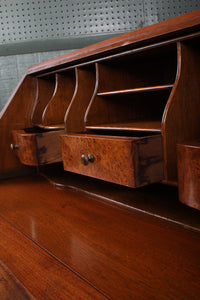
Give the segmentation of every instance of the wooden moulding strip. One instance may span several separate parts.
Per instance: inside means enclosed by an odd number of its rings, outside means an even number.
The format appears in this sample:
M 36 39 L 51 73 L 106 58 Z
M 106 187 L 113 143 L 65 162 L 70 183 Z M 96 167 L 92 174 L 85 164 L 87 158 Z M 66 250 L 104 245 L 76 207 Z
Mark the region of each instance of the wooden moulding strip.
M 51 75 L 57 73 L 62 73 L 66 71 L 74 69 L 75 67 L 79 68 L 86 67 L 92 64 L 108 61 L 108 60 L 117 58 L 121 57 L 135 53 L 138 53 L 142 51 L 146 51 L 146 50 L 155 48 L 169 45 L 173 43 L 175 43 L 189 39 L 191 39 L 195 37 L 200 36 L 200 32 L 198 32 L 198 31 L 193 33 L 165 40 L 159 42 L 155 41 L 150 41 L 150 43 L 151 44 L 142 46 L 138 45 L 138 48 L 134 47 L 128 50 L 124 49 L 120 50 L 115 53 L 104 53 L 106 54 L 96 58 L 91 57 L 91 60 L 76 61 L 68 62 L 70 63 L 63 66 L 64 65 L 59 65 L 52 69 L 46 70 L 44 70 L 44 72 L 39 73 L 35 72 L 38 78 Z
M 169 85 L 152 86 L 148 87 L 144 87 L 131 89 L 119 90 L 107 92 L 103 92 L 97 93 L 97 96 L 105 96 L 125 94 L 138 93 L 147 92 L 163 90 L 170 89 L 173 87 L 173 84 L 167 84 Z

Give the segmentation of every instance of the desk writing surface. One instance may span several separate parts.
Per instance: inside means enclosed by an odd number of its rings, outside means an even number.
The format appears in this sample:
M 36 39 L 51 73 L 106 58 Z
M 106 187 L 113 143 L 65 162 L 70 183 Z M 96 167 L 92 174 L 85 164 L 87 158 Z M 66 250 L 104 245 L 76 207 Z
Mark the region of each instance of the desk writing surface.
M 113 299 L 132 299 L 136 298 L 143 299 L 151 298 L 158 299 L 199 299 L 200 285 L 198 278 L 200 274 L 200 258 L 199 254 L 200 246 L 200 238 L 199 231 L 195 231 L 177 224 L 111 202 L 67 188 L 57 188 L 41 177 L 37 176 L 2 181 L 0 195 L 0 211 L 3 218 L 9 221 L 13 231 L 15 227 L 16 234 L 33 241 L 31 248 L 36 247 L 35 243 L 44 250 L 45 256 L 47 252 L 57 261 L 61 262 L 64 268 L 69 269 L 104 295 Z M 30 288 L 30 282 L 24 278 L 25 284 Z M 1 259 L 6 261 L 6 254 L 1 254 Z M 22 264 L 29 263 L 22 260 Z M 16 254 L 11 254 L 12 259 Z M 46 266 L 43 260 L 42 265 Z

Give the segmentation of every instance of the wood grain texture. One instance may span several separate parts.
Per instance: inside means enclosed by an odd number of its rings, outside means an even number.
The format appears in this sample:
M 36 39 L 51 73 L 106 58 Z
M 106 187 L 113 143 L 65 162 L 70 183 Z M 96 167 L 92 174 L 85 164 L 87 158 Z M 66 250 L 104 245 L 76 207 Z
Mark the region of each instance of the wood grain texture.
M 132 209 L 138 210 L 151 215 L 180 225 L 193 230 L 200 230 L 200 212 L 181 203 L 178 198 L 178 188 L 174 186 L 170 186 L 157 183 L 153 184 L 137 189 L 131 188 L 85 176 L 69 172 L 64 171 L 61 163 L 54 165 L 40 166 L 39 168 L 40 174 L 46 178 L 49 182 L 58 188 L 70 188 L 78 192 L 83 193 L 92 197 L 96 197 L 101 199 L 105 199 L 110 202 L 120 206 L 125 206 Z
M 73 132 L 82 132 L 86 131 L 84 121 L 85 113 L 89 103 L 93 95 L 95 87 L 96 79 L 95 65 L 94 65 L 83 68 L 76 68 L 76 90 L 74 96 L 65 116 L 65 123 L 66 131 L 70 133 Z
M 42 116 L 46 106 L 48 103 L 50 101 L 55 89 L 55 75 L 51 76 L 42 78 L 36 78 L 36 86 L 34 90 L 35 94 L 35 99 L 33 105 L 33 107 L 31 113 L 31 120 L 33 125 L 37 125 L 42 123 Z
M 28 133 L 24 130 L 18 130 L 12 132 L 13 138 L 13 143 L 19 147 L 13 151 L 19 158 L 20 162 L 26 165 L 35 166 L 53 163 L 57 162 L 62 161 L 61 145 L 60 138 L 60 134 L 64 134 L 64 130 L 49 131 L 45 132 L 35 133 L 33 128 L 33 133 Z
M 22 164 L 33 166 L 37 166 L 38 164 L 37 150 L 36 141 L 36 134 L 32 133 L 33 134 L 27 133 L 23 130 L 15 130 L 13 131 L 12 132 L 12 137 L 13 137 L 12 141 L 14 146 L 18 148 L 14 149 L 13 148 L 13 153 L 16 154 Z
M 140 123 L 148 123 L 153 125 L 153 122 L 161 122 L 164 109 L 170 93 L 167 89 L 162 91 L 157 91 L 138 93 L 124 95 L 120 94 L 116 95 L 113 95 L 109 97 L 105 96 L 97 96 L 92 99 L 86 113 L 85 120 L 86 126 L 96 126 L 104 124 L 123 123 L 131 123 L 140 125 Z M 151 127 L 148 126 L 150 131 Z M 152 127 L 152 131 L 155 129 Z
M 156 122 L 157 126 L 162 119 L 162 132 L 164 149 L 165 175 L 164 182 L 176 184 L 177 178 L 176 157 L 175 153 L 176 143 L 199 137 L 198 121 L 200 108 L 198 99 L 200 95 L 199 81 L 193 78 L 199 78 L 199 29 L 200 17 L 199 10 L 194 12 L 120 36 L 116 38 L 96 44 L 41 64 L 29 68 L 1 114 L 0 131 L 2 138 L 2 157 L 6 157 L 1 164 L 1 173 L 24 168 L 16 159 L 8 146 L 11 142 L 11 130 L 17 130 L 36 125 L 54 126 L 56 122 L 61 122 L 68 104 L 63 100 L 66 91 L 63 77 L 77 68 L 77 78 L 76 93 L 65 118 L 65 122 L 68 132 L 84 132 L 88 130 L 85 126 L 93 126 L 93 130 L 101 124 L 126 123 L 139 122 L 137 126 L 130 129 L 155 131 L 160 128 L 149 127 Z M 156 88 L 150 92 L 148 88 L 152 86 L 158 87 L 174 84 L 176 69 L 176 42 L 178 46 L 178 70 L 175 84 L 171 93 L 168 89 Z M 95 84 L 94 63 L 90 64 L 92 59 L 98 61 L 97 66 L 95 94 L 92 93 Z M 139 89 L 137 93 L 116 93 L 117 90 Z M 141 123 L 148 124 L 147 128 L 141 128 Z M 12 103 L 12 120 L 7 117 L 11 112 Z M 20 106 L 24 106 L 18 115 L 18 111 Z M 109 97 L 103 93 L 112 93 Z M 57 103 L 63 104 L 58 108 Z M 57 106 L 58 116 L 55 112 Z M 144 92 L 140 90 L 143 86 Z M 187 87 L 192 85 L 192 89 Z M 105 56 L 110 55 L 109 59 Z
M 123 127 L 123 130 L 139 130 L 157 131 L 161 128 L 153 125 L 159 126 L 162 118 L 162 130 L 165 167 L 165 176 L 164 181 L 168 183 L 177 183 L 176 153 L 176 143 L 183 142 L 189 139 L 194 139 L 200 137 L 200 132 L 198 124 L 200 116 L 200 105 L 198 100 L 200 96 L 199 80 L 193 80 L 200 77 L 199 70 L 200 62 L 198 45 L 200 41 L 198 34 L 199 26 L 199 10 L 192 13 L 122 36 L 78 51 L 66 56 L 65 67 L 70 62 L 70 68 L 77 68 L 76 73 L 77 81 L 75 94 L 65 118 L 65 122 L 68 132 L 94 130 L 99 126 L 108 124 L 108 129 L 104 125 L 104 130 L 117 129 L 109 124 L 134 123 L 130 128 Z M 74 72 L 73 69 L 58 74 L 59 70 L 64 66 L 59 58 L 52 61 L 54 65 L 47 62 L 28 70 L 23 79 L 1 114 L 0 127 L 2 139 L 2 157 L 6 157 L 1 164 L 1 173 L 25 168 L 16 159 L 8 146 L 11 142 L 11 130 L 16 130 L 31 126 L 31 122 L 38 125 L 53 125 L 62 121 L 69 102 L 64 101 L 65 95 L 69 92 L 65 91 L 65 77 Z M 126 49 L 135 52 L 122 54 L 117 58 L 113 56 L 96 64 L 96 87 L 94 65 L 77 67 L 79 60 L 87 62 L 94 55 L 103 58 L 107 55 L 117 53 Z M 42 70 L 41 67 L 53 69 L 54 74 L 32 78 L 28 75 L 33 71 L 37 72 Z M 150 86 L 160 87 L 173 84 L 177 67 L 176 81 L 172 90 L 171 95 L 168 89 L 157 88 L 149 91 Z M 139 89 L 139 93 L 115 93 L 119 90 L 128 90 Z M 178 38 L 183 41 L 170 43 L 169 39 L 173 37 Z M 178 63 L 176 66 L 176 43 L 178 47 Z M 23 108 L 18 115 L 17 111 L 21 104 Z M 72 97 L 74 86 L 73 78 L 73 87 L 70 91 Z M 184 34 L 188 34 L 186 41 Z M 104 93 L 110 93 L 109 97 Z M 55 113 L 57 107 L 58 114 Z M 192 36 L 195 32 L 196 36 Z
M 112 53 L 115 51 L 127 49 L 135 47 L 139 45 L 144 45 L 151 42 L 157 41 L 161 41 L 165 38 L 172 38 L 185 33 L 190 32 L 194 32 L 199 30 L 200 16 L 200 10 L 197 10 L 190 13 L 185 14 L 156 24 L 133 31 L 134 32 L 129 32 L 118 37 L 112 38 L 107 40 L 84 48 L 80 50 L 73 51 L 73 52 L 45 62 L 36 65 L 31 67 L 27 70 L 27 74 L 47 70 L 51 68 L 54 68 L 59 65 L 66 65 L 72 61 L 77 62 L 90 59 L 94 57 L 102 56 L 108 53 Z
M 20 300 L 29 300 L 34 299 L 30 294 L 16 278 L 6 266 L 1 262 L 0 263 L 0 296 L 1 300 L 17 299 Z
M 43 112 L 42 119 L 42 124 L 45 126 L 57 124 L 64 124 L 64 117 L 67 109 L 71 102 L 75 89 L 75 75 L 73 71 L 70 72 L 67 72 L 66 71 L 64 75 L 58 74 L 56 74 L 56 84 L 53 96 L 52 97 L 46 106 Z
M 24 172 L 28 171 L 19 161 L 13 153 L 9 146 L 12 142 L 12 130 L 16 130 L 29 127 L 31 126 L 31 120 L 30 115 L 35 96 L 35 78 L 28 76 L 22 78 L 9 100 L 1 112 L 0 117 L 0 135 L 1 139 L 0 154 L 1 157 L 0 162 L 0 173 L 2 177 L 7 175 L 9 172 L 14 171 Z
M 196 209 L 200 210 L 200 141 L 195 141 L 191 142 L 177 145 L 177 150 L 178 172 L 178 180 L 179 194 L 179 198 L 181 202 Z
M 174 82 L 176 71 L 176 45 L 173 44 L 166 47 L 154 47 L 150 46 L 148 50 L 134 53 L 133 57 L 128 55 L 117 60 L 115 59 L 102 63 L 96 64 L 96 77 L 97 79 L 95 91 L 85 115 L 85 121 L 86 127 L 92 126 L 92 127 L 104 124 L 123 123 L 133 123 L 133 129 L 138 130 L 137 123 L 149 123 L 148 129 L 151 130 L 150 124 L 156 121 L 161 122 L 164 109 L 170 93 L 170 89 L 165 89 L 159 88 L 159 84 L 168 84 Z M 134 91 L 139 89 L 139 92 L 130 93 L 126 93 L 126 89 Z M 119 92 L 120 89 L 124 89 L 125 93 Z M 154 84 L 154 88 L 146 88 Z M 154 131 L 154 126 L 151 131 Z
M 132 122 L 128 121 L 130 122 L 116 123 L 112 123 L 96 125 L 91 125 L 86 126 L 87 129 L 92 130 L 98 131 L 101 130 L 123 131 L 142 131 L 157 132 L 161 132 L 161 121 L 144 121 Z
M 91 135 L 67 135 L 61 137 L 62 141 L 62 148 L 64 168 L 65 170 L 89 176 L 124 185 L 132 187 L 139 187 L 154 182 L 161 181 L 163 178 L 163 174 L 162 145 L 161 136 L 152 136 L 140 138 L 135 138 Z M 87 165 L 82 164 L 81 157 L 83 155 L 87 158 L 90 153 L 94 156 L 94 162 L 89 162 L 89 160 Z
M 200 287 L 199 277 L 200 273 L 200 237 L 199 232 L 192 231 L 177 225 L 122 206 L 118 206 L 112 203 L 86 196 L 68 189 L 57 189 L 39 177 L 31 178 L 27 177 L 23 179 L 7 180 L 1 182 L 0 199 L 0 213 L 37 243 L 52 253 L 56 257 L 113 299 L 199 299 Z M 47 286 L 56 287 L 57 299 L 64 290 L 68 293 L 68 286 L 72 281 L 72 277 L 52 266 L 48 254 L 42 255 L 34 243 L 30 248 L 30 241 L 25 241 L 19 235 L 15 234 L 14 239 L 7 227 L 3 227 L 2 232 L 3 236 L 0 240 L 4 261 L 12 271 L 31 292 L 29 285 L 35 285 L 39 294 L 39 289 L 44 291 Z M 28 273 L 19 271 L 19 266 L 24 267 L 24 260 L 30 268 L 29 276 L 23 276 Z M 20 247 L 23 243 L 27 243 L 26 251 L 21 251 Z M 13 248 L 18 259 L 11 259 L 10 250 L 13 255 Z M 80 290 L 77 284 L 72 283 L 74 288 Z M 38 273 L 42 279 L 38 281 Z M 38 265 L 41 269 L 37 271 Z
M 40 165 L 53 163 L 62 161 L 61 143 L 60 139 L 60 135 L 64 134 L 65 130 L 57 130 L 55 131 L 51 131 L 47 132 L 37 135 L 36 136 L 37 151 L 38 163 Z
M 68 268 L 38 246 L 2 218 L 0 216 L 0 232 L 1 236 L 0 241 L 0 259 L 4 262 L 17 278 L 31 294 L 36 299 L 93 299 L 105 299 L 107 298 L 75 274 Z M 18 298 L 16 293 L 13 298 L 5 298 L 10 300 L 25 299 L 33 299 L 31 298 Z

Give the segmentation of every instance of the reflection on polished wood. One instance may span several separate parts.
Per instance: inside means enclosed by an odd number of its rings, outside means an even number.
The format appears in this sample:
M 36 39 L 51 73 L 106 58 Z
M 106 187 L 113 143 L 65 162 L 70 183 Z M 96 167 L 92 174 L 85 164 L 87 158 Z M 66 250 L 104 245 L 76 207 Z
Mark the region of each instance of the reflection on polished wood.
M 103 124 L 90 126 L 86 126 L 87 129 L 98 130 L 111 130 L 115 131 L 119 130 L 124 131 L 142 131 L 157 132 L 161 132 L 161 121 L 143 121 L 139 122 L 133 122 L 115 123 Z
M 134 189 L 114 184 L 88 177 L 64 171 L 62 164 L 53 164 L 55 165 L 40 166 L 40 173 L 46 178 L 55 186 L 60 187 L 73 189 L 94 197 L 102 198 L 117 205 L 124 206 L 144 212 L 153 216 L 174 222 L 188 228 L 200 231 L 200 213 L 196 210 L 188 207 L 180 202 L 178 196 L 178 191 L 177 187 L 160 184 L 154 184 L 138 189 Z
M 3 300 L 14 299 L 25 300 L 29 300 L 34 298 L 25 290 L 25 289 L 21 284 L 8 269 L 4 264 L 0 262 L 0 299 Z
M 25 288 L 33 295 L 34 299 L 93 299 L 107 299 L 103 295 L 67 268 L 60 262 L 31 241 L 14 227 L 2 218 L 0 218 L 0 230 L 1 234 L 0 243 L 0 258 L 9 268 L 21 283 L 22 281 Z M 13 300 L 22 299 L 33 299 L 21 294 L 18 293 L 18 288 L 9 282 L 8 290 L 9 296 L 8 298 L 2 298 L 7 294 L 2 294 L 0 289 L 0 299 L 4 300 L 5 299 Z M 32 228 L 32 232 L 34 236 L 34 225 L 30 225 Z M 13 289 L 13 295 L 11 289 Z
M 160 299 L 199 299 L 200 289 L 199 277 L 200 273 L 200 237 L 199 233 L 176 224 L 122 206 L 76 192 L 67 188 L 56 188 L 39 176 L 33 177 L 1 181 L 0 206 L 1 214 L 29 237 L 76 273 L 113 299 L 145 299 L 149 298 Z M 36 263 L 39 259 L 42 272 L 40 285 L 47 284 L 46 280 L 50 280 L 51 273 L 45 275 L 45 270 L 50 268 L 53 273 L 58 274 L 45 263 L 45 257 L 39 258 L 42 253 L 46 256 L 46 252 L 39 253 L 31 249 L 36 247 L 33 243 L 28 252 L 32 258 L 32 262 L 29 266 L 30 269 L 34 268 L 34 272 L 38 272 Z M 22 241 L 27 239 L 20 233 L 16 233 L 16 239 L 11 238 L 8 228 L 3 228 L 4 235 L 1 241 L 6 251 L 6 235 L 10 240 L 9 244 L 14 246 L 18 253 L 17 247 L 22 247 Z M 19 255 L 20 260 L 17 264 L 16 259 L 7 259 L 8 255 L 4 251 L 1 257 L 6 264 L 20 274 L 18 270 L 18 264 L 24 265 L 23 258 Z M 59 284 L 64 284 L 65 275 Z M 27 282 L 27 278 L 22 279 Z

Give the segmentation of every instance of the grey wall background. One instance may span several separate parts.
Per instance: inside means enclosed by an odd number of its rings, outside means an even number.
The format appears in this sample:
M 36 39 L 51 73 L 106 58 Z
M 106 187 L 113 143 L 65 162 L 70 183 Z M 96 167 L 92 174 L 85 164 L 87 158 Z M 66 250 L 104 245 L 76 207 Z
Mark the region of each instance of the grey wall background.
M 149 1 L 145 0 L 98 0 L 73 0 L 69 1 L 65 0 L 27 0 L 0 0 L 0 105 L 0 109 L 2 108 L 25 71 L 29 66 L 57 56 L 78 48 L 97 42 L 116 35 L 162 21 L 200 8 L 200 0 L 177 0 L 159 1 L 153 0 Z

